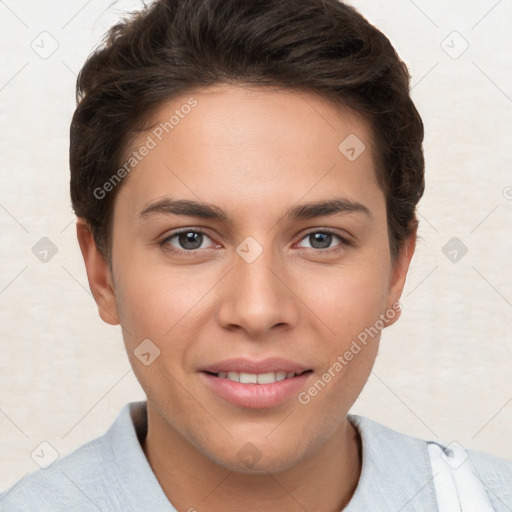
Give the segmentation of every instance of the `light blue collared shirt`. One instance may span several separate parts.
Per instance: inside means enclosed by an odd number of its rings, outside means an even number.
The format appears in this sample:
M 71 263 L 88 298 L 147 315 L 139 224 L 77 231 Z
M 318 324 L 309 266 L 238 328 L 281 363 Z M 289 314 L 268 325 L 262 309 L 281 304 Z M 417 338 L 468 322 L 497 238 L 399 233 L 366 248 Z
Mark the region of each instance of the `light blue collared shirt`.
M 141 447 L 141 441 L 147 433 L 147 418 L 146 401 L 127 403 L 105 434 L 83 445 L 50 465 L 27 475 L 0 495 L 0 512 L 142 512 L 176 512 L 160 486 Z M 348 418 L 360 434 L 362 442 L 362 469 L 357 488 L 350 502 L 343 512 L 438 512 L 433 473 L 428 451 L 428 441 L 397 432 L 365 417 L 349 414 Z M 512 512 L 512 462 L 469 449 L 468 454 L 496 512 Z M 200 503 L 191 503 L 190 508 L 203 509 Z

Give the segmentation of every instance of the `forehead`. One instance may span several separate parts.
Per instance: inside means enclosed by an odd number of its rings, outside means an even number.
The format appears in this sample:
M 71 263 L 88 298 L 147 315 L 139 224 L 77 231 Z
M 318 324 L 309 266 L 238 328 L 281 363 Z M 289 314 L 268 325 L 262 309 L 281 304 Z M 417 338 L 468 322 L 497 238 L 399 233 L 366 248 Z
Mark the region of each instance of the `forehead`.
M 141 135 L 152 134 L 159 141 L 164 138 L 178 146 L 193 130 L 195 143 L 200 141 L 203 147 L 214 146 L 219 150 L 226 146 L 231 151 L 247 152 L 257 147 L 260 152 L 263 147 L 284 153 L 291 147 L 298 156 L 301 152 L 301 147 L 308 152 L 318 143 L 322 143 L 318 150 L 324 152 L 328 144 L 336 155 L 339 144 L 346 135 L 357 135 L 369 150 L 368 155 L 374 153 L 373 136 L 368 123 L 360 114 L 346 106 L 338 105 L 319 95 L 298 90 L 246 85 L 216 84 L 206 88 L 200 88 L 163 103 L 151 116 L 146 131 Z
M 154 113 L 148 123 L 146 128 L 130 146 L 126 159 L 145 146 L 150 147 L 142 158 L 138 158 L 119 193 L 133 208 L 141 209 L 150 202 L 166 194 L 198 200 L 222 203 L 237 197 L 256 206 L 271 200 L 281 202 L 296 202 L 303 196 L 312 201 L 315 194 L 323 195 L 340 186 L 352 196 L 374 193 L 378 187 L 375 175 L 373 138 L 368 123 L 351 109 L 337 107 L 318 95 L 297 91 L 223 84 L 193 91 L 162 104 Z

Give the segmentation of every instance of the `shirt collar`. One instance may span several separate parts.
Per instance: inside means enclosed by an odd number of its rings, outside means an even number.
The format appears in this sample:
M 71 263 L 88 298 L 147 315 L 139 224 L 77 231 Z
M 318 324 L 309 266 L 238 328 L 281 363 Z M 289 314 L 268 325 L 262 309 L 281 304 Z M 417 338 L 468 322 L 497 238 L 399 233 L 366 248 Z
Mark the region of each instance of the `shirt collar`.
M 426 441 L 395 431 L 368 418 L 349 414 L 348 419 L 360 433 L 362 444 L 362 466 L 360 478 L 356 489 L 348 505 L 344 508 L 342 512 L 358 512 L 369 510 L 380 512 L 398 511 L 403 512 L 428 512 L 437 509 L 435 489 L 428 450 Z
M 109 431 L 105 434 L 109 439 L 120 475 L 121 484 L 134 507 L 134 511 L 147 510 L 161 512 L 176 512 L 163 491 L 146 457 L 141 444 L 147 433 L 147 401 L 127 403 L 121 411 Z
M 431 467 L 426 441 L 397 432 L 368 418 L 349 414 L 348 418 L 360 435 L 362 444 L 362 464 L 361 473 L 357 487 L 348 505 L 344 508 L 342 512 L 359 512 L 367 510 L 374 512 L 389 512 L 390 510 L 404 512 L 428 512 L 437 508 Z M 110 438 L 110 443 L 117 462 L 125 490 L 131 502 L 137 505 L 142 495 L 145 509 L 161 512 L 175 512 L 159 483 L 142 449 L 141 443 L 147 433 L 147 401 L 127 403 L 110 429 L 105 435 Z

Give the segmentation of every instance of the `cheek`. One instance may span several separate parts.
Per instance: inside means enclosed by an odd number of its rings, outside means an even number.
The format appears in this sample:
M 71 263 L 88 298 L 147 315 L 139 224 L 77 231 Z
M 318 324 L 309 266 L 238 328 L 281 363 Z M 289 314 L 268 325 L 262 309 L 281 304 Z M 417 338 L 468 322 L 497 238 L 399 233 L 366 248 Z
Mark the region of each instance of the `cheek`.
M 325 373 L 326 388 L 331 390 L 327 393 L 322 393 L 323 397 L 318 401 L 329 400 L 342 402 L 347 405 L 356 398 L 367 379 L 376 358 L 381 333 L 383 326 L 381 316 L 384 312 L 387 296 L 387 281 L 384 273 L 379 270 L 377 266 L 366 266 L 360 270 L 355 268 L 339 270 L 334 278 L 333 274 L 329 280 L 317 280 L 316 293 L 311 290 L 308 300 L 310 304 L 314 304 L 314 309 L 323 324 L 329 327 L 321 330 L 325 335 L 322 340 L 315 348 L 322 357 L 323 367 L 320 372 L 320 378 Z M 318 387 L 323 389 L 321 382 Z
M 311 301 L 318 300 L 316 307 L 323 323 L 329 326 L 329 330 L 322 330 L 326 334 L 315 348 L 323 366 L 317 370 L 316 380 L 304 391 L 299 400 L 306 411 L 313 409 L 322 412 L 319 418 L 310 419 L 318 429 L 334 429 L 339 423 L 341 411 L 348 411 L 356 400 L 367 381 L 377 356 L 382 327 L 380 317 L 385 306 L 385 280 L 380 280 L 376 274 L 368 270 L 362 273 L 350 272 L 324 287 L 323 292 L 309 297 Z
M 207 276 L 196 267 L 192 266 L 187 269 L 183 266 L 176 268 L 161 265 L 153 267 L 143 263 L 139 264 L 134 258 L 131 262 L 124 262 L 119 274 L 119 280 L 121 284 L 116 292 L 117 300 L 122 304 L 120 313 L 123 325 L 132 337 L 153 337 L 161 339 L 172 337 L 173 331 L 181 330 L 188 324 L 195 311 L 200 305 L 200 301 L 208 292 L 210 287 Z
M 333 269 L 327 273 L 319 273 L 308 282 L 314 282 L 316 286 L 303 289 L 308 303 L 315 311 L 323 322 L 328 326 L 333 337 L 343 345 L 350 338 L 355 337 L 364 329 L 374 324 L 384 310 L 386 304 L 388 287 L 386 278 L 387 274 L 376 265 L 367 265 L 359 267 L 351 266 L 352 267 Z

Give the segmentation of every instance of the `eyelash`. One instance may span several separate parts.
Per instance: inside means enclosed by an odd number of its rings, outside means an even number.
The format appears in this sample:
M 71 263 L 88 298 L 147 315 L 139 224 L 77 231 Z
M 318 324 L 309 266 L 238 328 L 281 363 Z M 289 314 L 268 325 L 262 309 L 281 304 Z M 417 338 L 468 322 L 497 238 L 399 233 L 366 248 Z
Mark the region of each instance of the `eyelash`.
M 191 233 L 202 234 L 210 238 L 211 238 L 205 231 L 199 228 L 187 228 L 169 235 L 158 244 L 166 250 L 178 255 L 191 256 L 199 251 L 201 249 L 186 250 L 178 249 L 170 245 L 169 246 L 169 241 L 184 233 Z M 346 246 L 352 246 L 353 244 L 350 240 L 331 230 L 317 230 L 319 229 L 306 233 L 301 239 L 301 241 L 313 234 L 319 233 L 331 235 L 339 239 L 341 243 L 331 248 L 325 249 L 303 248 L 301 249 L 309 249 L 315 251 L 315 252 L 326 253 L 336 252 L 343 249 Z

